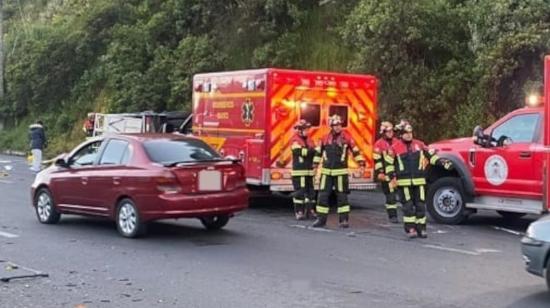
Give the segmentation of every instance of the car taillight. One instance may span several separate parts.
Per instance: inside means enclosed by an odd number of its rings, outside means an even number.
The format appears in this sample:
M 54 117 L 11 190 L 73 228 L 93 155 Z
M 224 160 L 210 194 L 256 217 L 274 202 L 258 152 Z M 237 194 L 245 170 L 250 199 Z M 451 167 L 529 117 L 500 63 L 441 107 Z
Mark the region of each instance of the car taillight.
M 157 184 L 157 189 L 161 192 L 165 194 L 176 194 L 180 192 L 181 192 L 181 186 L 178 181 L 174 174 L 170 172 L 163 175 L 155 178 L 156 186 Z

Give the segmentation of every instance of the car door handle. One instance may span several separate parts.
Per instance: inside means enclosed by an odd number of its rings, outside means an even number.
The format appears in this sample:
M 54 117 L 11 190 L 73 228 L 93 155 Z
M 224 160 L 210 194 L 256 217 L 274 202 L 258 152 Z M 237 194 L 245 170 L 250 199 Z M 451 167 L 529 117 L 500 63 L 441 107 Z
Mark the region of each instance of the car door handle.
M 88 177 L 81 177 L 81 181 L 83 185 L 87 185 L 88 183 Z
M 115 185 L 119 185 L 120 183 L 121 177 L 113 177 L 113 184 Z
M 533 153 L 526 151 L 522 151 L 524 152 L 520 152 L 520 158 L 530 158 L 532 154 Z

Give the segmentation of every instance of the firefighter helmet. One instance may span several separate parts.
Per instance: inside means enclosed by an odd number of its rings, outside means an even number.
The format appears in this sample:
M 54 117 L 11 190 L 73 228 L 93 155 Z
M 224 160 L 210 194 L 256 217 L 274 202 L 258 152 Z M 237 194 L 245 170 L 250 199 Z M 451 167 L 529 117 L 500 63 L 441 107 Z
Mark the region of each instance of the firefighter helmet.
M 311 123 L 303 119 L 299 120 L 294 127 L 294 129 L 296 129 L 301 130 L 306 129 L 311 127 Z
M 393 124 L 391 122 L 387 121 L 383 121 L 381 124 L 380 129 L 380 134 L 382 134 L 389 130 L 393 130 L 394 128 Z
M 342 125 L 342 121 L 340 116 L 336 114 L 333 114 L 329 119 L 329 126 L 331 126 Z
M 394 127 L 394 130 L 400 134 L 404 132 L 405 128 L 405 126 L 409 125 L 410 127 L 410 123 L 406 120 L 402 119 L 399 124 Z M 412 129 L 412 126 L 411 127 Z

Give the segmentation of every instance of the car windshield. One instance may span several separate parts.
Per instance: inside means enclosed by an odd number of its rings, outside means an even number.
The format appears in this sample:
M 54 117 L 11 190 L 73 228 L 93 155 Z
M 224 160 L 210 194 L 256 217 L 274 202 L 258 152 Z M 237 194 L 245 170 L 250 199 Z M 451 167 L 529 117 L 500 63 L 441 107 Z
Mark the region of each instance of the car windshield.
M 151 161 L 165 165 L 169 165 L 173 164 L 217 160 L 221 160 L 221 156 L 203 141 L 195 139 L 177 140 L 172 140 L 164 139 L 162 140 L 153 140 L 144 142 L 144 148 Z

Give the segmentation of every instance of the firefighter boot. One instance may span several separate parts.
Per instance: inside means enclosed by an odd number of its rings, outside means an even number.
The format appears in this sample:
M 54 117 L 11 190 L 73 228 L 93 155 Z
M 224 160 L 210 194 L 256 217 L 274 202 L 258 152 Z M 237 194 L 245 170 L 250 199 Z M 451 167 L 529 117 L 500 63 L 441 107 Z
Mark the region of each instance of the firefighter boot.
M 301 204 L 295 204 L 294 207 L 295 214 L 296 220 L 303 220 L 305 219 L 304 210 L 304 206 Z
M 321 228 L 326 226 L 327 219 L 327 215 L 323 214 L 318 214 L 316 219 L 314 223 L 313 222 L 312 227 L 317 228 Z
M 407 232 L 406 234 L 409 239 L 412 239 L 418 237 L 418 234 L 416 229 L 414 228 L 410 228 Z
M 387 211 L 389 220 L 390 222 L 395 224 L 399 223 L 397 215 L 397 210 L 395 209 L 388 209 Z
M 315 211 L 315 202 L 309 202 L 308 204 L 307 202 L 306 210 L 305 214 L 307 219 L 313 219 L 317 218 L 317 215 Z
M 418 237 L 422 238 L 426 238 L 428 237 L 427 233 L 426 226 L 425 224 L 417 224 L 417 228 L 416 229 L 418 236 Z
M 339 215 L 339 227 L 344 229 L 349 228 L 349 215 L 348 213 L 344 213 Z

